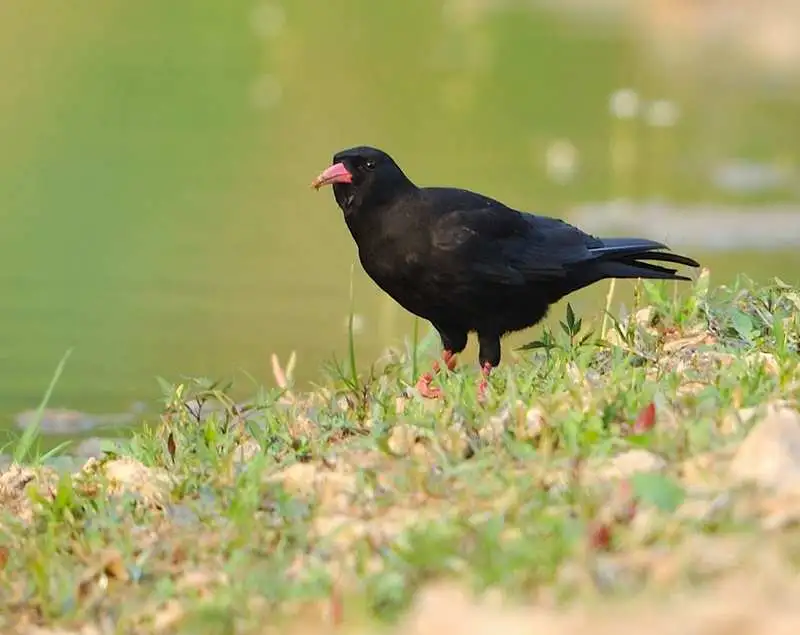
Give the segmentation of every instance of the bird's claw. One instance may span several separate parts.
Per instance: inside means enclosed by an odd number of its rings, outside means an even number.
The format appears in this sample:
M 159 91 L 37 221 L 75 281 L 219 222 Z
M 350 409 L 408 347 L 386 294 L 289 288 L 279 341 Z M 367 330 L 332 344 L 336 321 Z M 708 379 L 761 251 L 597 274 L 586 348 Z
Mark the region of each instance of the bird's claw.
M 440 398 L 442 394 L 440 389 L 431 386 L 433 379 L 432 373 L 426 373 L 421 376 L 416 385 L 416 388 L 421 397 L 428 399 L 436 399 Z
M 485 378 L 480 381 L 478 385 L 477 400 L 479 404 L 484 404 L 486 400 L 486 392 L 488 388 L 488 383 Z
M 442 354 L 442 360 L 445 364 L 448 370 L 452 372 L 455 370 L 457 363 L 457 357 L 453 352 L 448 350 L 444 350 Z M 438 374 L 440 367 L 439 362 L 435 360 L 434 365 L 434 369 Z
M 481 368 L 482 377 L 478 385 L 477 399 L 478 403 L 482 405 L 485 403 L 487 396 L 486 394 L 488 389 L 488 378 L 492 369 L 492 365 L 486 361 Z
M 437 359 L 432 364 L 433 372 L 426 373 L 421 376 L 416 385 L 416 389 L 423 398 L 436 399 L 442 397 L 442 390 L 430 386 L 435 376 L 441 372 L 441 365 Z M 447 368 L 451 371 L 455 369 L 457 360 L 455 354 L 449 350 L 442 351 L 442 360 Z

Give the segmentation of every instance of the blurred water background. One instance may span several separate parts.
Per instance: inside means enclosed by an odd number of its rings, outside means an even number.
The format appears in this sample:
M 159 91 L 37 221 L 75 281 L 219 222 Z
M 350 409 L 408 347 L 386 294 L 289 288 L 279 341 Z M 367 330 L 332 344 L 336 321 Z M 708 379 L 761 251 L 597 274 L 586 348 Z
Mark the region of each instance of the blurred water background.
M 321 362 L 345 351 L 353 245 L 329 190 L 315 194 L 308 184 L 340 147 L 373 144 L 390 152 L 416 183 L 470 187 L 522 209 L 561 216 L 591 231 L 644 235 L 696 256 L 712 269 L 712 285 L 731 281 L 739 273 L 800 283 L 800 180 L 800 4 L 793 0 L 413 0 L 402 2 L 292 0 L 34 4 L 11 0 L 0 8 L 0 429 L 12 427 L 19 412 L 36 406 L 64 350 L 75 347 L 49 405 L 97 413 L 124 413 L 161 395 L 155 378 L 252 376 L 258 383 L 273 384 L 269 355 L 297 354 L 296 376 L 301 383 L 319 380 Z M 402 345 L 413 320 L 379 292 L 356 265 L 354 286 L 359 357 L 366 366 L 388 345 Z M 571 298 L 579 313 L 599 316 L 607 286 L 601 285 Z M 623 300 L 631 284 L 618 284 Z

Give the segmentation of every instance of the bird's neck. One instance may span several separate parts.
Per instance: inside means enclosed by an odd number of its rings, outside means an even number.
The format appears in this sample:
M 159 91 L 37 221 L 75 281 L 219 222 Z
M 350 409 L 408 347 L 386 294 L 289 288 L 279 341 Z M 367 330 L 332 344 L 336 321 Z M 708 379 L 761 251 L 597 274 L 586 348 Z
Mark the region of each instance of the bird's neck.
M 393 188 L 390 193 L 385 190 L 370 192 L 349 194 L 351 200 L 337 200 L 344 213 L 345 221 L 356 243 L 360 246 L 383 235 L 386 227 L 396 225 L 401 219 L 395 217 L 402 214 L 403 204 L 418 195 L 419 189 L 408 180 L 401 188 Z

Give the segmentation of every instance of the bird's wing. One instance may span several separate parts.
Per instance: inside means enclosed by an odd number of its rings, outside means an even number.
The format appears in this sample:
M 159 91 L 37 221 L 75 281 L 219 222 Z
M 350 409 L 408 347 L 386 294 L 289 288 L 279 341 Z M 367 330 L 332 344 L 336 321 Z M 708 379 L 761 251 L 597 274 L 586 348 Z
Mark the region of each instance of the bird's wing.
M 468 270 L 476 279 L 487 282 L 519 285 L 535 280 L 550 280 L 564 278 L 568 272 L 565 265 L 589 258 L 588 242 L 594 239 L 576 228 L 560 220 L 521 213 L 491 199 L 456 189 L 457 195 L 448 195 L 448 191 L 435 196 L 434 208 L 438 210 L 438 217 L 431 229 L 431 241 L 435 258 L 441 262 L 443 268 L 457 267 Z

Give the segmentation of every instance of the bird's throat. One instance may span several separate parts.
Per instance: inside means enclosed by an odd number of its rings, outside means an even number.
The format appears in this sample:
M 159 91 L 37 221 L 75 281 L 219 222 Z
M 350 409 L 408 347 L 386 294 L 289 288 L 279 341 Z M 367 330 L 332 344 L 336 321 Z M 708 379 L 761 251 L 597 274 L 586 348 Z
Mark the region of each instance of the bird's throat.
M 350 214 L 354 211 L 354 204 L 356 196 L 356 189 L 350 184 L 342 183 L 338 183 L 333 186 L 335 200 L 346 216 Z

